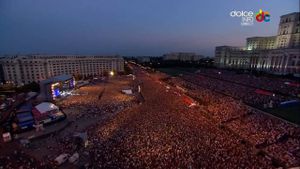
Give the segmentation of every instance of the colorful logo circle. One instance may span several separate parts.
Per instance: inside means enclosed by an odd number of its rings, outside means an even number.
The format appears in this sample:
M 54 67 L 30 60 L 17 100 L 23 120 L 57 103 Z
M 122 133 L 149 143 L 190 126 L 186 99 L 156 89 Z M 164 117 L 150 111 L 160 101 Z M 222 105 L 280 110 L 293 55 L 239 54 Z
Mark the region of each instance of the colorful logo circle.
M 270 20 L 270 16 L 269 12 L 265 11 L 264 10 L 263 12 L 261 8 L 257 14 L 256 12 L 256 20 L 259 22 L 264 22 L 262 21 L 266 22 L 269 22 Z

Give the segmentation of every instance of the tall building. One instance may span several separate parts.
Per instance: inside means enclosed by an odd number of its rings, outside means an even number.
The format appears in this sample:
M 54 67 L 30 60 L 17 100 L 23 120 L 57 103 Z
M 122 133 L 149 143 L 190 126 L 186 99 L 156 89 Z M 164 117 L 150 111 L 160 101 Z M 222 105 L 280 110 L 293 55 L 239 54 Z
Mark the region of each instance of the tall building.
M 296 12 L 292 13 L 281 16 L 280 20 L 279 27 L 277 35 L 276 44 L 277 48 L 295 48 L 300 47 L 300 14 L 299 12 Z
M 4 81 L 4 74 L 3 67 L 0 63 L 0 83 L 3 83 Z
M 296 76 L 300 76 L 300 12 L 295 12 L 285 15 L 281 16 L 277 35 L 268 37 L 251 37 L 247 38 L 247 42 L 246 47 L 218 46 L 215 50 L 215 59 L 217 66 L 221 67 L 249 69 L 253 69 L 267 72 L 277 74 L 293 74 Z
M 102 75 L 106 73 L 111 71 L 120 72 L 124 72 L 124 61 L 122 57 L 116 56 L 84 56 L 62 55 L 28 55 L 26 56 L 8 56 L 0 59 L 0 63 L 3 68 L 4 80 L 9 83 L 13 83 L 17 85 L 21 85 L 26 84 L 33 82 L 38 82 L 45 79 L 55 76 L 63 74 L 80 75 L 85 77 L 90 76 Z

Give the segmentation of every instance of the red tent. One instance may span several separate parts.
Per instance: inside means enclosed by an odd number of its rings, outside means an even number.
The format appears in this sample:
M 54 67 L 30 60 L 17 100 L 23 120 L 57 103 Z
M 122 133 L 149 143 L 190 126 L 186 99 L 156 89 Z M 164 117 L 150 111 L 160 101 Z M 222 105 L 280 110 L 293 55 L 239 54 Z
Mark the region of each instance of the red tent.
M 195 104 L 193 100 L 192 98 L 191 100 L 191 98 L 187 96 L 183 96 L 183 101 L 187 106 L 191 106 Z
M 256 88 L 255 93 L 265 95 L 272 96 L 273 94 L 274 93 L 264 90 L 260 89 L 257 89 Z
M 283 84 L 289 85 L 287 86 L 300 87 L 300 83 L 292 82 L 286 82 Z

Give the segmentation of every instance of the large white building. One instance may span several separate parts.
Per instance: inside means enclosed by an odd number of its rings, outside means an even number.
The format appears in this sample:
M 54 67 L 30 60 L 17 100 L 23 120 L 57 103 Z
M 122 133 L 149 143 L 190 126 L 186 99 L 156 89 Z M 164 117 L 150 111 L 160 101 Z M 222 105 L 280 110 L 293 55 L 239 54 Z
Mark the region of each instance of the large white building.
M 276 47 L 276 42 L 277 36 L 272 36 L 268 37 L 251 37 L 247 38 L 247 42 L 246 49 L 249 50 L 258 50 L 271 49 L 275 49 Z
M 247 38 L 247 42 L 246 47 L 218 46 L 215 51 L 215 58 L 217 66 L 222 67 L 233 68 L 252 69 L 264 71 L 271 73 L 278 74 L 293 74 L 299 76 L 300 74 L 300 12 L 295 12 L 285 15 L 281 16 L 278 32 L 276 36 L 264 37 L 253 37 Z
M 62 55 L 28 55 L 26 56 L 8 56 L 0 58 L 0 64 L 1 64 L 4 76 L 4 80 L 9 83 L 13 83 L 17 85 L 21 85 L 26 84 L 33 82 L 38 82 L 45 79 L 62 74 L 79 75 L 86 77 L 87 76 L 92 76 L 103 75 L 111 71 L 118 72 L 124 72 L 124 61 L 122 57 L 116 56 L 84 56 Z

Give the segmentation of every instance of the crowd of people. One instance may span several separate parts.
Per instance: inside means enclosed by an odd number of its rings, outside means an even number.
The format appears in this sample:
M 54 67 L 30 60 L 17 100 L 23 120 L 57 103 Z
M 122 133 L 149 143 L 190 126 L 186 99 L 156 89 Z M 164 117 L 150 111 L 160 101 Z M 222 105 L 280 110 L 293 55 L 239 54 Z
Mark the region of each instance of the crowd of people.
M 180 96 L 171 90 L 166 91 L 164 85 L 150 80 L 148 77 L 143 77 L 142 90 L 146 100 L 142 106 L 133 108 L 121 113 L 103 125 L 96 124 L 88 128 L 88 134 L 92 145 L 88 148 L 91 160 L 91 165 L 100 168 L 235 168 L 239 167 L 244 168 L 252 168 L 256 166 L 263 168 L 273 168 L 271 161 L 263 157 L 258 156 L 252 147 L 240 143 L 240 139 L 233 134 L 219 128 L 207 118 L 203 116 L 195 109 L 191 109 L 184 104 Z
M 142 92 L 146 100 L 141 106 L 137 106 L 123 111 L 112 118 L 104 122 L 98 122 L 84 129 L 88 134 L 89 146 L 84 149 L 88 153 L 89 167 L 100 168 L 194 168 L 251 168 L 255 167 L 266 168 L 276 168 L 282 161 L 282 165 L 293 166 L 297 165 L 297 158 L 292 154 L 289 158 L 286 154 L 287 149 L 284 148 L 280 150 L 271 147 L 281 144 L 284 146 L 294 146 L 292 150 L 297 150 L 295 137 L 299 135 L 296 128 L 285 123 L 260 114 L 246 106 L 241 102 L 217 93 L 203 87 L 200 88 L 192 83 L 188 83 L 184 80 L 172 79 L 166 82 L 168 85 L 172 81 L 177 85 L 182 85 L 182 89 L 189 85 L 188 94 L 198 101 L 202 101 L 201 108 L 189 108 L 183 103 L 181 97 L 184 93 L 181 92 L 174 86 L 166 90 L 164 83 L 158 83 L 154 81 L 149 77 L 139 75 L 143 79 L 137 82 L 142 88 Z M 269 145 L 257 150 L 254 145 L 259 145 L 270 138 L 274 138 Z M 71 153 L 75 151 L 74 146 L 61 146 L 68 147 L 70 151 L 62 150 L 61 153 L 66 152 Z M 289 136 L 287 142 L 279 142 L 280 138 L 285 134 Z M 245 120 L 243 126 L 237 126 L 231 125 L 240 120 Z M 280 156 L 276 151 L 280 151 L 285 156 Z M 64 142 L 68 144 L 73 144 L 69 141 Z M 204 111 L 199 114 L 199 110 Z M 228 129 L 223 129 L 222 125 Z M 263 150 L 264 154 L 258 150 Z M 257 142 L 260 138 L 262 141 Z
M 215 91 L 217 85 L 209 84 L 206 80 L 203 82 L 195 78 L 179 77 L 177 78 L 171 78 L 165 79 L 165 82 L 172 85 L 179 85 L 186 90 L 186 94 L 198 101 L 198 103 L 202 110 L 206 110 L 209 114 L 206 117 L 212 117 L 218 124 L 222 124 L 230 130 L 237 134 L 252 145 L 261 149 L 272 156 L 287 162 L 289 164 L 299 164 L 300 158 L 299 154 L 300 150 L 300 146 L 299 142 L 300 136 L 300 128 L 273 117 L 271 117 L 263 113 L 259 110 L 246 105 L 241 101 L 220 93 Z M 240 89 L 233 86 L 232 90 Z M 211 86 L 215 87 L 213 90 Z
M 26 150 L 26 152 L 21 151 L 16 154 L 12 153 L 5 156 L 0 156 L 0 169 L 13 168 L 27 169 L 28 168 L 39 168 L 52 169 L 57 167 L 54 160 L 57 156 L 63 153 L 72 154 L 78 150 L 78 146 L 74 143 L 74 133 L 82 131 L 87 131 L 89 126 L 96 123 L 99 125 L 108 119 L 113 117 L 119 112 L 136 104 L 137 101 L 135 95 L 129 96 L 121 93 L 122 88 L 131 86 L 126 77 L 125 80 L 118 80 L 118 79 L 108 82 L 99 82 L 91 83 L 76 90 L 69 97 L 57 100 L 55 104 L 59 106 L 67 115 L 68 120 L 71 121 L 71 126 L 65 129 L 64 130 L 63 134 L 51 134 L 46 140 L 33 142 L 32 146 L 37 148 L 36 151 Z M 38 155 L 32 152 L 39 152 L 41 148 L 46 149 L 47 153 L 43 154 L 41 159 L 38 159 Z M 105 90 L 107 86 L 109 90 Z M 81 152 L 82 157 L 84 153 Z M 31 157 L 27 154 L 33 155 Z
M 173 87 L 166 91 L 165 84 L 155 81 L 141 73 L 135 83 L 141 86 L 142 93 L 145 98 L 145 102 L 141 105 L 133 106 L 128 109 L 124 109 L 111 118 L 109 118 L 104 121 L 99 121 L 81 130 L 81 132 L 87 132 L 88 138 L 88 146 L 79 148 L 74 142 L 72 133 L 56 140 L 58 146 L 49 146 L 49 151 L 55 151 L 57 156 L 62 153 L 72 154 L 79 151 L 81 157 L 86 155 L 86 168 L 239 168 L 251 168 L 255 167 L 266 168 L 274 168 L 276 167 L 271 160 L 259 154 L 256 149 L 246 143 L 241 143 L 242 139 L 228 130 L 221 129 L 213 120 L 205 116 L 196 108 L 190 108 L 182 102 L 182 93 Z M 88 100 L 89 97 L 81 96 L 82 100 L 76 103 L 71 97 L 63 101 L 62 105 L 67 107 L 78 106 L 85 107 L 90 109 L 93 104 L 104 106 L 97 101 L 98 95 L 103 89 L 99 88 L 95 91 L 91 89 L 94 96 Z M 112 107 L 106 107 L 112 113 L 117 110 Z M 94 111 L 86 111 L 86 115 Z M 110 92 L 107 88 L 104 92 Z M 88 105 L 94 101 L 97 103 Z M 99 109 L 94 110 L 99 113 Z M 53 159 L 53 157 L 48 157 L 48 159 Z
M 43 142 L 50 153 L 54 154 L 45 157 L 42 161 L 38 162 L 27 158 L 19 163 L 13 164 L 1 161 L 7 157 L 0 157 L 0 167 L 9 168 L 17 167 L 30 168 L 56 168 L 53 163 L 53 159 L 62 153 L 73 154 L 77 151 L 80 155 L 78 165 L 87 168 L 175 168 L 263 168 L 294 167 L 300 165 L 300 148 L 299 144 L 300 136 L 300 128 L 261 113 L 257 110 L 246 105 L 236 97 L 231 97 L 232 93 L 222 94 L 220 86 L 208 83 L 215 81 L 201 80 L 187 76 L 166 79 L 159 81 L 160 74 L 156 73 L 150 74 L 135 66 L 134 71 L 137 80 L 131 80 L 130 84 L 123 82 L 112 81 L 108 83 L 119 83 L 119 85 L 108 85 L 95 83 L 78 89 L 73 96 L 68 97 L 58 103 L 66 112 L 72 123 L 73 128 L 69 128 L 70 132 L 64 135 L 52 135 L 46 140 L 55 140 L 53 145 Z M 75 132 L 87 133 L 87 144 L 79 144 L 74 137 Z M 134 89 L 135 93 L 131 96 L 118 93 L 124 86 L 128 85 L 135 89 L 139 86 L 140 90 Z M 188 96 L 197 102 L 197 106 L 189 107 L 183 101 L 183 96 Z M 137 104 L 141 98 L 143 98 L 142 104 Z M 23 158 L 20 154 L 15 156 Z M 84 123 L 84 118 L 88 123 Z
M 19 150 L 14 150 L 13 153 L 12 153 L 8 155 L 0 155 L 0 169 L 35 169 L 44 168 L 45 164 L 38 161 L 34 158 L 30 156 L 23 151 L 18 149 Z
M 278 78 L 263 76 L 257 76 L 253 74 L 245 73 L 238 73 L 233 71 L 216 69 L 206 69 L 202 68 L 197 71 L 198 74 L 219 79 L 233 82 L 251 87 L 260 88 L 284 94 L 293 96 L 297 96 L 300 92 L 300 82 L 296 80 L 287 79 L 283 78 Z
M 278 94 L 267 92 L 257 92 L 257 90 L 261 90 L 256 88 L 255 88 L 244 85 L 238 84 L 209 77 L 201 75 L 186 75 L 182 77 L 186 80 L 214 91 L 217 92 L 230 96 L 236 99 L 239 99 L 248 104 L 258 106 L 256 107 L 265 108 L 272 108 L 280 105 L 280 103 L 286 101 L 293 100 L 293 97 L 289 96 L 285 96 Z

